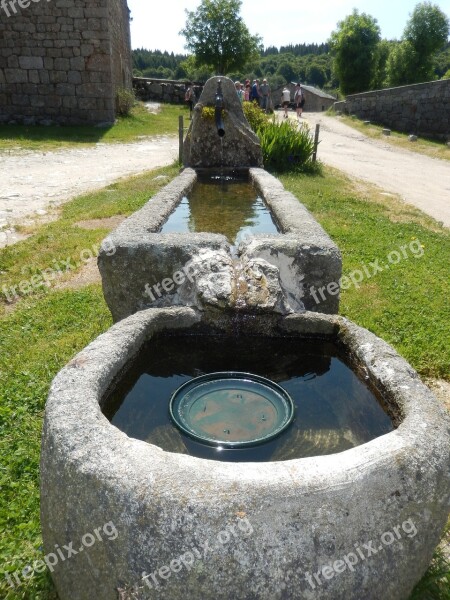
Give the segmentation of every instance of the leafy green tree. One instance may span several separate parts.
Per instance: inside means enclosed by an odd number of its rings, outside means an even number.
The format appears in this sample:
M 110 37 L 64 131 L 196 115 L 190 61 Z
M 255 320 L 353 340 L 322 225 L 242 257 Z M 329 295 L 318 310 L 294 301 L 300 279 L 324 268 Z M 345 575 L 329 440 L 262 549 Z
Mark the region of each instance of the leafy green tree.
M 423 76 L 417 73 L 423 69 L 423 63 L 419 55 L 410 41 L 402 41 L 393 46 L 388 57 L 386 65 L 386 82 L 389 87 L 415 83 L 420 80 L 424 81 Z
M 423 2 L 416 6 L 404 30 L 403 41 L 392 49 L 388 59 L 386 68 L 388 85 L 402 85 L 422 82 L 436 79 L 435 65 L 437 52 L 445 47 L 449 32 L 449 20 L 439 7 L 428 2 Z
M 376 19 L 364 13 L 359 14 L 358 10 L 354 9 L 351 15 L 347 16 L 344 20 L 339 22 L 337 30 L 332 32 L 329 42 L 334 59 L 333 67 L 340 83 L 341 90 L 345 94 L 360 92 L 370 89 L 370 85 L 373 78 L 376 66 L 376 51 L 380 38 L 380 29 Z
M 373 78 L 371 84 L 371 89 L 380 89 L 384 87 L 387 81 L 387 63 L 395 42 L 390 41 L 383 39 L 378 44 L 375 54 L 375 68 Z
M 194 54 L 197 65 L 212 65 L 216 73 L 224 75 L 232 71 L 237 71 L 241 69 L 250 61 L 260 57 L 261 39 L 256 35 L 252 36 L 239 15 L 241 0 L 202 0 L 200 6 L 194 11 L 186 10 L 187 20 L 185 27 L 180 32 L 186 39 L 186 48 Z
M 434 60 L 434 69 L 436 74 L 440 79 L 450 68 L 450 43 L 447 43 L 446 48 L 435 55 Z
M 325 70 L 323 66 L 319 63 L 314 61 L 306 69 L 306 79 L 309 84 L 315 85 L 321 88 L 323 87 L 327 79 Z
M 434 5 L 430 2 L 423 2 L 416 6 L 408 22 L 404 31 L 404 40 L 409 41 L 422 59 L 431 57 L 440 50 L 444 48 L 448 38 L 450 25 L 449 20 L 445 13 L 436 5 Z
M 295 80 L 297 78 L 295 69 L 293 66 L 292 62 L 285 61 L 280 64 L 276 72 L 276 73 L 284 78 L 287 82 Z
M 442 79 L 450 79 L 450 68 L 442 77 Z

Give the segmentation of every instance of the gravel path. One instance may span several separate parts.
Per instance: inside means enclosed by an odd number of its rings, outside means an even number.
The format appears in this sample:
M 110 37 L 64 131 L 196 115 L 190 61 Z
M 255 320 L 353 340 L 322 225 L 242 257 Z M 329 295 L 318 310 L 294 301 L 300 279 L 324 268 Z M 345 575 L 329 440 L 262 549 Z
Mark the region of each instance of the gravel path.
M 71 149 L 45 153 L 12 151 L 0 153 L 0 231 L 0 247 L 21 239 L 13 227 L 5 229 L 7 225 L 23 222 L 28 217 L 44 216 L 50 207 L 56 206 L 84 192 L 101 188 L 120 178 L 172 163 L 178 156 L 178 142 L 176 136 L 160 136 L 126 144 L 96 144 L 93 148 Z M 320 141 L 318 157 L 323 162 L 341 170 L 349 175 L 375 184 L 385 191 L 399 195 L 405 202 L 410 203 L 450 227 L 450 162 L 436 159 L 390 146 L 385 143 L 368 138 L 334 118 L 320 113 L 304 113 L 304 120 L 314 129 L 315 123 L 320 123 Z M 295 114 L 290 112 L 290 118 L 295 118 Z
M 321 113 L 304 113 L 304 120 L 314 129 L 316 123 L 320 123 L 318 157 L 321 161 L 346 173 L 350 176 L 375 184 L 385 191 L 399 195 L 405 202 L 415 206 L 427 214 L 444 223 L 445 227 L 450 227 L 450 161 L 435 159 L 424 155 L 399 148 L 367 137 L 341 122 L 339 118 L 329 117 Z
M 47 210 L 83 193 L 104 187 L 120 178 L 170 164 L 178 158 L 178 140 L 176 136 L 159 136 L 134 143 L 120 144 L 96 144 L 93 148 L 71 149 L 44 153 L 30 152 L 0 153 L 0 228 L 10 224 L 20 223 L 27 217 L 44 216 Z M 21 237 L 11 228 L 0 232 L 0 246 L 16 241 Z

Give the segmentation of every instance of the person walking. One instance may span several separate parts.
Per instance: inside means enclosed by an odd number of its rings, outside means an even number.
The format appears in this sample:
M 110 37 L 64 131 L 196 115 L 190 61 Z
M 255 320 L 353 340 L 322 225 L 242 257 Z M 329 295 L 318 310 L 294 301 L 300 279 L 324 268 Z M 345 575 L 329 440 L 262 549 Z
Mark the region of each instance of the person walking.
M 191 82 L 189 82 L 186 89 L 185 94 L 185 101 L 188 105 L 190 114 L 189 115 L 189 119 L 192 119 L 192 114 L 193 108 L 196 102 L 196 96 L 193 85 Z
M 245 83 L 244 92 L 244 101 L 250 101 L 251 89 L 250 80 L 247 79 Z
M 286 85 L 282 91 L 282 106 L 284 110 L 284 118 L 288 119 L 288 110 L 290 102 L 291 95 L 290 90 Z
M 260 100 L 259 83 L 259 79 L 255 79 L 252 86 L 251 90 L 250 99 L 252 101 L 256 101 L 259 105 Z
M 304 94 L 300 83 L 297 83 L 295 87 L 294 101 L 296 107 L 297 119 L 300 120 L 302 114 L 304 103 L 305 103 Z
M 260 87 L 260 106 L 262 110 L 263 110 L 266 114 L 269 108 L 270 92 L 270 87 L 268 83 L 266 78 L 264 78 L 261 86 Z

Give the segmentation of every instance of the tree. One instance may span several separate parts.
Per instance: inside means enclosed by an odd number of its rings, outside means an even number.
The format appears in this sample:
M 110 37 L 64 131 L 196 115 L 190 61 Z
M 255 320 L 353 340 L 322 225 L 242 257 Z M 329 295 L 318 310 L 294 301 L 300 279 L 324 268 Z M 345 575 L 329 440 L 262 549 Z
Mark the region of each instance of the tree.
M 297 79 L 297 75 L 295 70 L 291 62 L 285 61 L 279 65 L 279 66 L 276 72 L 277 74 L 281 76 L 288 82 Z
M 321 88 L 323 87 L 327 79 L 325 69 L 320 63 L 314 61 L 306 68 L 306 79 L 309 84 L 315 85 Z
M 380 89 L 385 86 L 387 79 L 387 63 L 393 47 L 397 43 L 383 39 L 378 43 L 375 55 L 375 66 L 373 78 L 371 84 L 371 89 Z
M 380 39 L 380 29 L 376 19 L 364 13 L 359 14 L 358 10 L 354 9 L 351 15 L 347 16 L 344 20 L 338 23 L 338 29 L 332 32 L 329 42 L 334 59 L 333 65 L 334 71 L 339 80 L 341 91 L 345 94 L 360 92 L 370 89 L 370 85 L 375 71 L 376 63 L 376 49 Z
M 415 83 L 424 80 L 423 69 L 424 64 L 420 56 L 416 51 L 413 45 L 408 41 L 402 41 L 393 46 L 388 57 L 386 65 L 386 82 L 389 87 Z
M 401 85 L 417 83 L 436 79 L 435 66 L 435 55 L 446 45 L 449 31 L 449 20 L 439 7 L 428 2 L 424 2 L 416 6 L 405 28 L 402 42 L 393 47 L 388 59 L 386 68 L 388 85 Z
M 449 20 L 445 13 L 436 5 L 434 5 L 430 2 L 423 2 L 416 6 L 408 22 L 404 31 L 404 40 L 409 41 L 420 56 L 428 59 L 444 47 L 447 41 L 449 32 Z
M 202 0 L 196 11 L 185 11 L 187 15 L 187 22 L 180 34 L 186 38 L 186 48 L 194 54 L 197 65 L 211 65 L 218 74 L 224 75 L 231 71 L 240 71 L 249 61 L 259 58 L 261 47 L 261 38 L 256 35 L 252 36 L 239 15 L 241 0 Z

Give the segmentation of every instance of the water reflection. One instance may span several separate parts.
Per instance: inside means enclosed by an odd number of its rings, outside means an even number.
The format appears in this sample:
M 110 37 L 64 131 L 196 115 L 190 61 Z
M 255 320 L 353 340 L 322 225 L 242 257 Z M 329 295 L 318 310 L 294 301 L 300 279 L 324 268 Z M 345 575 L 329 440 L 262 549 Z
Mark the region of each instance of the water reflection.
M 194 232 L 207 232 L 225 235 L 230 243 L 238 241 L 243 232 L 262 233 L 277 233 L 278 230 L 269 210 L 252 185 L 246 181 L 232 180 L 225 178 L 217 178 L 206 181 L 198 181 L 188 196 L 183 198 L 181 202 L 162 227 L 161 233 L 177 232 L 181 233 Z
M 104 412 L 114 425 L 132 437 L 153 443 L 168 451 L 185 453 L 204 458 L 231 461 L 249 461 L 282 460 L 335 453 L 360 445 L 393 429 L 392 423 L 373 393 L 346 364 L 333 345 L 312 341 L 305 342 L 290 338 L 232 338 L 220 336 L 177 336 L 154 340 L 134 364 L 125 378 L 117 384 L 105 403 Z M 264 376 L 284 387 L 294 401 L 296 413 L 294 423 L 279 437 L 254 448 L 218 451 L 195 441 L 180 433 L 170 420 L 168 406 L 171 395 L 181 384 L 201 374 L 226 370 L 249 372 Z

